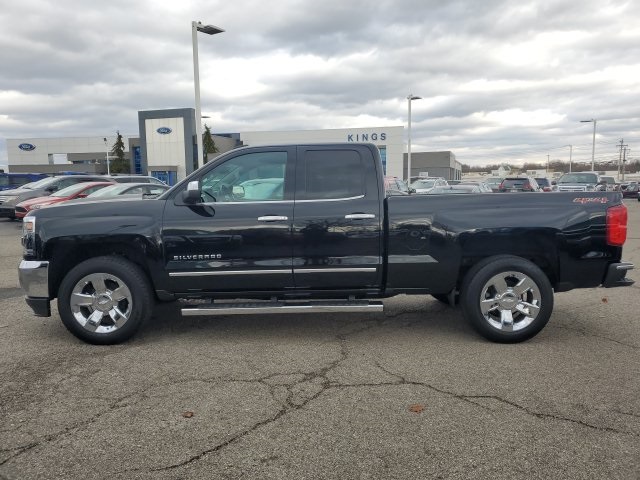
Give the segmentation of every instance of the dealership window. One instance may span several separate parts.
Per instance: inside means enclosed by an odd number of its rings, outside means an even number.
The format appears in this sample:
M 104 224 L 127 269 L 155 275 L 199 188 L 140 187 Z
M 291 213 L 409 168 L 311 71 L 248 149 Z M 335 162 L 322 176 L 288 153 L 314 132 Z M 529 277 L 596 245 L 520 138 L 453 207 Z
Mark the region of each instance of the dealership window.
M 378 148 L 379 150 L 384 174 L 386 174 L 387 170 L 386 171 L 387 159 L 387 155 L 386 146 L 379 146 Z

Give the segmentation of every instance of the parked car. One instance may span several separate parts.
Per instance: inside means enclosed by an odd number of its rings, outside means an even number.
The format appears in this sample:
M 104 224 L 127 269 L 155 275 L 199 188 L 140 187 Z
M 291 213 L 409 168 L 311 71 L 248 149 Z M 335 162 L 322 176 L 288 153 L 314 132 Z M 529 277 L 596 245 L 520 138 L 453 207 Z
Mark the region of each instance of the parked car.
M 79 198 L 84 198 L 93 193 L 103 188 L 114 184 L 114 182 L 81 182 L 62 189 L 48 196 L 38 197 L 26 200 L 16 205 L 15 210 L 15 214 L 16 218 L 22 218 L 32 210 Z
M 49 177 L 45 174 L 39 173 L 12 173 L 2 172 L 0 175 L 0 191 L 11 190 L 24 187 L 25 184 L 27 184 Z
M 577 192 L 606 191 L 606 183 L 602 181 L 600 175 L 596 172 L 574 172 L 564 174 L 558 179 L 553 189 L 554 191 Z
M 441 188 L 449 186 L 448 182 L 442 177 L 422 177 L 424 178 L 419 178 L 411 183 L 410 188 L 414 190 L 418 194 L 424 194 L 429 193 L 429 191 L 435 188 Z
M 406 183 L 401 179 L 397 177 L 393 176 L 385 176 L 384 181 L 385 191 L 388 196 L 395 195 L 406 195 L 410 194 L 410 190 Z
M 619 188 L 614 177 L 612 176 L 600 176 L 600 182 L 604 182 L 605 187 L 607 192 L 608 191 L 615 191 L 619 189 Z
M 156 196 L 161 194 L 170 189 L 170 187 L 164 184 L 138 183 L 125 183 L 121 184 L 116 184 L 108 186 L 93 193 L 86 197 L 89 200 L 105 199 L 117 197 L 142 198 L 150 196 Z
M 551 192 L 552 190 L 552 185 L 548 178 L 544 177 L 534 177 L 538 185 L 542 190 L 544 192 Z
M 481 181 L 476 182 L 470 181 L 462 181 L 457 184 L 458 185 L 464 185 L 477 186 L 479 189 L 481 193 L 492 193 L 493 191 L 491 187 L 485 182 Z
M 163 185 L 167 184 L 156 178 L 151 176 L 135 175 L 122 175 L 114 174 L 105 177 L 118 183 L 149 183 Z
M 639 198 L 639 202 L 640 200 L 639 193 L 640 189 L 640 185 L 636 182 L 629 182 L 621 185 L 620 189 L 624 198 Z
M 519 177 L 508 177 L 503 180 L 499 188 L 499 192 L 541 192 L 542 190 L 536 181 L 533 177 L 525 176 Z
M 494 193 L 499 191 L 500 186 L 504 178 L 500 177 L 490 177 L 485 180 L 485 181 L 490 187 Z
M 0 195 L 0 217 L 15 219 L 15 208 L 17 204 L 29 199 L 38 197 L 47 196 L 66 187 L 82 182 L 105 181 L 104 176 L 86 175 L 60 175 L 62 176 L 47 177 L 18 189 L 3 191 Z

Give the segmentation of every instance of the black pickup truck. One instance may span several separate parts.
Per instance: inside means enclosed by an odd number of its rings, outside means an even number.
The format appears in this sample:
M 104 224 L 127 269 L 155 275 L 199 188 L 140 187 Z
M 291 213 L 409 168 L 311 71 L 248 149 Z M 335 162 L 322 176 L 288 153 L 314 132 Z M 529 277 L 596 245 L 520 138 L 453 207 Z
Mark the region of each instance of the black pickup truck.
M 501 194 L 385 196 L 382 165 L 375 145 L 350 143 L 248 147 L 226 153 L 197 171 L 157 199 L 101 202 L 43 208 L 25 217 L 23 227 L 24 258 L 19 267 L 20 282 L 36 315 L 50 316 L 50 300 L 57 298 L 60 317 L 71 333 L 90 343 L 107 344 L 125 341 L 148 319 L 156 301 L 197 298 L 197 302 L 183 301 L 182 315 L 212 315 L 325 312 L 366 312 L 383 310 L 381 299 L 399 294 L 430 294 L 441 301 L 460 305 L 465 316 L 484 337 L 499 342 L 519 342 L 535 336 L 547 323 L 553 310 L 553 293 L 578 288 L 627 286 L 634 282 L 624 276 L 634 265 L 622 261 L 622 246 L 626 238 L 627 212 L 619 193 Z

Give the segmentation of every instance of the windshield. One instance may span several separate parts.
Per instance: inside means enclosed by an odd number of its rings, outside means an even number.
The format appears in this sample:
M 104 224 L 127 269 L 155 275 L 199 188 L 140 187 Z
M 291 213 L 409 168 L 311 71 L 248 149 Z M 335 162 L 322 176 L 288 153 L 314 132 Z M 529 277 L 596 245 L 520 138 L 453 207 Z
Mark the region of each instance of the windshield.
M 83 190 L 83 189 L 87 188 L 87 183 L 82 182 L 62 189 L 52 194 L 51 197 L 67 197 L 73 195 L 78 192 Z
M 419 180 L 414 182 L 411 186 L 414 188 L 420 189 L 433 188 L 435 185 L 435 181 L 431 180 Z
M 87 198 L 103 197 L 114 196 L 121 194 L 121 192 L 131 187 L 131 184 L 125 184 L 119 184 L 105 187 L 87 196 Z
M 53 177 L 49 177 L 32 183 L 27 186 L 23 186 L 22 188 L 33 189 L 38 189 L 45 188 L 51 184 L 55 183 L 57 179 Z
M 614 177 L 610 176 L 604 176 L 600 178 L 602 179 L 602 180 L 607 182 L 607 183 L 612 185 L 616 183 Z
M 598 180 L 596 174 L 588 173 L 573 173 L 563 175 L 558 181 L 559 184 L 596 184 Z
M 539 186 L 543 187 L 547 187 L 550 186 L 549 180 L 546 178 L 537 178 L 535 179 Z
M 523 178 L 519 178 L 517 179 L 505 179 L 502 184 L 502 188 L 522 188 L 525 184 L 529 183 L 528 179 Z

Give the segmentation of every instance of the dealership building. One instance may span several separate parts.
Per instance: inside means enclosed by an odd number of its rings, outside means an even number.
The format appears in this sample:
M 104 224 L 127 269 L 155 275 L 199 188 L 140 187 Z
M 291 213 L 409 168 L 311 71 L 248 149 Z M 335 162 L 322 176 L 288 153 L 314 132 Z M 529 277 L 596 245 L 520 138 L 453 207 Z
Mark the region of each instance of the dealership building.
M 123 134 L 125 157 L 129 160 L 132 173 L 152 175 L 170 184 L 176 183 L 197 168 L 195 117 L 194 109 L 187 108 L 138 112 L 139 134 Z M 407 156 L 405 152 L 404 126 L 381 126 L 383 127 L 310 130 L 225 133 L 212 135 L 219 155 L 238 147 L 271 144 L 328 143 L 338 142 L 371 143 L 378 147 L 386 175 L 406 178 Z M 24 138 L 7 140 L 8 166 L 10 172 L 57 173 L 67 171 L 103 174 L 107 172 L 107 162 L 113 158 L 109 153 L 116 140 L 115 135 L 108 136 L 56 138 Z M 460 178 L 462 167 L 451 152 L 413 152 L 411 165 L 412 177 L 426 172 L 450 179 Z

